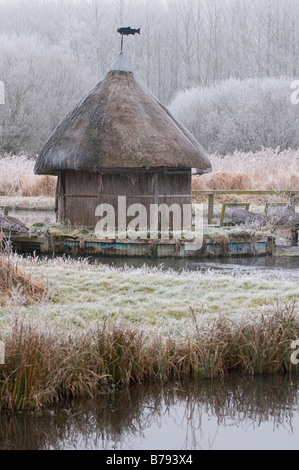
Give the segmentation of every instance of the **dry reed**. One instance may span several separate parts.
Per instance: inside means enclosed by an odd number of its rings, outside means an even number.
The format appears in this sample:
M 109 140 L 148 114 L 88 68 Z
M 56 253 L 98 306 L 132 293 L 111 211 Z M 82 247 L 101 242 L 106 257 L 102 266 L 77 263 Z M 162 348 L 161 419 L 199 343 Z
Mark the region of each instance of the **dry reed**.
M 282 152 L 278 149 L 274 150 L 270 149 L 264 149 L 259 152 L 253 153 L 236 152 L 232 155 L 223 156 L 215 155 L 210 155 L 213 170 L 212 173 L 201 176 L 193 176 L 192 185 L 193 190 L 254 190 L 258 191 L 269 190 L 273 191 L 290 190 L 299 190 L 299 151 L 290 150 L 286 150 Z M 264 196 L 250 196 L 242 195 L 242 201 L 255 202 L 260 202 L 264 203 Z M 285 200 L 285 196 L 274 196 L 275 200 Z M 226 195 L 225 197 L 219 197 L 220 201 L 229 199 Z M 270 202 L 273 198 L 271 195 L 266 197 Z
M 276 191 L 283 190 L 299 190 L 299 151 L 289 150 L 281 151 L 277 149 L 263 149 L 259 152 L 253 153 L 236 152 L 232 155 L 220 156 L 216 154 L 209 157 L 212 164 L 212 173 L 193 178 L 193 190 L 272 190 Z M 33 168 L 36 161 L 25 156 L 4 155 L 0 160 L 0 190 L 8 196 L 18 195 L 29 196 L 54 196 L 56 187 L 56 177 L 48 175 L 42 176 L 34 175 Z
M 0 160 L 0 190 L 7 196 L 13 196 L 17 195 L 28 196 L 41 196 L 54 197 L 56 188 L 56 177 L 48 175 L 40 176 L 34 174 L 34 170 L 35 160 L 31 159 L 24 155 L 19 156 L 9 155 L 4 155 Z
M 283 373 L 295 371 L 295 367 L 290 360 L 290 343 L 299 336 L 299 322 L 294 303 L 282 308 L 278 308 L 271 314 L 237 321 L 221 316 L 202 325 L 197 314 L 191 309 L 191 320 L 187 329 L 174 337 L 163 336 L 158 328 L 147 331 L 128 323 L 122 319 L 109 319 L 96 327 L 84 330 L 77 329 L 70 334 L 59 328 L 47 328 L 41 325 L 32 325 L 26 320 L 17 315 L 11 329 L 5 336 L 6 365 L 0 366 L 0 404 L 3 409 L 16 409 L 37 408 L 63 398 L 94 396 L 98 393 L 111 391 L 117 387 L 135 383 L 180 380 L 208 377 L 218 377 L 229 371 L 235 370 L 247 374 Z
M 2 296 L 11 295 L 12 291 L 17 288 L 21 288 L 23 295 L 28 298 L 38 301 L 42 299 L 47 294 L 48 288 L 47 283 L 42 279 L 37 280 L 33 278 L 31 274 L 27 274 L 20 265 L 20 259 L 12 253 L 8 241 L 3 242 L 3 237 L 0 232 L 0 293 Z M 1 303 L 1 297 L 0 299 L 0 305 Z

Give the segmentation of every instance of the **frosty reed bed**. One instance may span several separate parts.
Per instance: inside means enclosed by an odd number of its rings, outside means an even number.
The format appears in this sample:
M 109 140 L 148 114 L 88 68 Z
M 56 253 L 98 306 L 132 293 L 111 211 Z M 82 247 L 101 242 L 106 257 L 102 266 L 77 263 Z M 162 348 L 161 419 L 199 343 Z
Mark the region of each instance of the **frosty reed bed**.
M 26 155 L 14 156 L 16 155 L 4 155 L 2 158 L 0 155 L 0 191 L 4 192 L 4 196 L 13 196 L 20 195 L 28 197 L 45 196 L 54 197 L 56 188 L 56 177 L 48 175 L 40 176 L 34 174 L 35 159 L 28 158 Z
M 277 149 L 263 149 L 259 152 L 236 152 L 232 155 L 220 156 L 216 154 L 210 155 L 213 171 L 209 174 L 198 177 L 193 177 L 193 190 L 272 190 L 276 191 L 283 190 L 299 190 L 299 151 L 289 150 L 281 151 Z M 42 176 L 34 175 L 34 170 L 35 159 L 29 158 L 25 155 L 5 155 L 0 158 L 0 190 L 7 196 L 21 195 L 26 196 L 54 196 L 56 187 L 56 177 L 48 175 Z
M 114 268 L 89 264 L 87 260 L 22 258 L 14 256 L 26 271 L 30 271 L 33 280 L 42 276 L 48 279 L 50 294 L 39 301 L 31 299 L 16 288 L 12 288 L 10 298 L 1 309 L 1 338 L 5 343 L 5 364 L 0 367 L 0 405 L 2 409 L 22 409 L 39 408 L 65 398 L 92 396 L 135 383 L 210 378 L 218 377 L 230 371 L 237 371 L 242 374 L 289 373 L 297 370 L 291 361 L 291 343 L 299 337 L 299 310 L 295 300 L 298 289 L 298 276 L 276 272 L 243 274 L 237 270 L 229 275 L 221 273 L 182 272 L 164 271 L 160 268 Z M 228 292 L 233 297 L 239 297 L 238 303 L 229 302 Z M 194 288 L 199 290 L 196 301 L 190 293 Z M 271 288 L 278 294 L 267 296 Z
M 154 330 L 145 330 L 138 326 L 134 326 L 122 319 L 110 319 L 95 328 L 75 332 L 69 336 L 59 328 L 47 330 L 38 325 L 32 325 L 17 318 L 11 330 L 6 336 L 6 364 L 0 367 L 0 405 L 2 409 L 30 409 L 48 405 L 60 399 L 91 396 L 135 383 L 180 381 L 180 380 L 218 377 L 232 370 L 253 375 L 268 373 L 290 373 L 296 369 L 290 360 L 290 344 L 299 334 L 298 318 L 294 310 L 294 304 L 274 311 L 269 316 L 260 316 L 250 321 L 244 319 L 239 323 L 221 316 L 202 327 L 195 317 L 188 329 L 176 337 L 164 337 Z
M 279 149 L 264 149 L 259 152 L 253 153 L 236 152 L 231 155 L 221 156 L 217 155 L 210 155 L 213 171 L 212 173 L 198 177 L 199 176 L 193 176 L 192 186 L 194 190 L 270 190 L 276 191 L 289 190 L 299 190 L 299 151 L 287 150 L 280 152 Z M 242 196 L 242 200 L 249 197 Z M 285 196 L 279 196 L 281 200 Z

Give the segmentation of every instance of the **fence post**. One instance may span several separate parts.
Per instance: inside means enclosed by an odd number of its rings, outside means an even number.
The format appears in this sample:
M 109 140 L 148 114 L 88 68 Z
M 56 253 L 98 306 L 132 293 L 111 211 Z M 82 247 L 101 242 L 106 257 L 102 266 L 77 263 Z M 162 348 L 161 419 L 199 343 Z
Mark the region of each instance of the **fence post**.
M 212 224 L 213 223 L 214 211 L 214 195 L 215 194 L 211 193 L 208 198 L 208 225 Z
M 0 365 L 4 365 L 5 363 L 5 347 L 3 341 L 0 340 Z
M 5 216 L 6 215 L 7 216 L 8 215 L 9 207 L 7 206 L 0 206 L 0 209 L 2 209 Z

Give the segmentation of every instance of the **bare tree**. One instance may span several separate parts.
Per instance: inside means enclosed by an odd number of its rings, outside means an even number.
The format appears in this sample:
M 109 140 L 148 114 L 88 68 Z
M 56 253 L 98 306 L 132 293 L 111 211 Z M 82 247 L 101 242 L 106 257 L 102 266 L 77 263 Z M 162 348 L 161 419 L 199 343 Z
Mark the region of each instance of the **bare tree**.
M 298 78 L 299 62 L 299 0 L 0 0 L 1 29 L 4 44 L 0 44 L 0 80 L 11 82 L 6 84 L 8 104 L 0 109 L 0 118 L 4 120 L 2 136 L 2 148 L 23 148 L 31 152 L 36 151 L 37 141 L 41 142 L 44 137 L 44 129 L 53 128 L 67 108 L 67 97 L 69 108 L 77 94 L 73 89 L 76 83 L 78 94 L 95 80 L 99 81 L 109 68 L 120 49 L 120 37 L 115 30 L 120 26 L 141 27 L 141 36 L 125 38 L 125 51 L 137 76 L 165 103 L 169 104 L 179 91 L 194 87 L 209 87 L 224 80 L 272 77 L 283 77 Z M 45 124 L 36 128 L 34 138 L 30 135 L 40 110 L 41 103 L 45 102 L 43 95 L 44 85 L 55 72 L 63 76 L 56 92 L 53 88 L 53 103 L 58 103 L 63 98 L 61 107 L 48 103 L 50 110 L 45 117 Z M 18 100 L 24 101 L 24 95 L 29 102 L 24 108 L 18 104 Z M 9 39 L 11 60 L 4 50 Z M 18 59 L 24 50 L 21 62 L 23 69 L 13 61 Z M 9 135 L 12 140 L 6 146 L 3 139 Z M 23 47 L 15 38 L 22 38 Z M 18 132 L 12 130 L 17 122 Z M 10 90 L 14 90 L 14 96 L 9 96 Z

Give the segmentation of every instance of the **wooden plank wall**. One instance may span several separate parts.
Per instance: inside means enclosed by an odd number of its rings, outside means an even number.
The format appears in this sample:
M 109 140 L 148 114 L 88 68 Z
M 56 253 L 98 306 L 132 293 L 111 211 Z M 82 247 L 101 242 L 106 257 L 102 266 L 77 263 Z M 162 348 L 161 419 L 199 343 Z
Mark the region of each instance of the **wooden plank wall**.
M 141 203 L 147 208 L 149 224 L 150 204 L 164 204 L 170 205 L 175 203 L 183 207 L 183 204 L 191 204 L 191 170 L 177 171 L 169 169 L 143 172 L 131 171 L 109 172 L 105 173 L 82 171 L 62 171 L 58 178 L 57 189 L 57 215 L 59 221 L 67 220 L 72 226 L 82 226 L 94 228 L 99 218 L 94 215 L 97 206 L 104 203 L 111 204 L 116 210 L 116 224 L 118 217 L 118 196 L 127 196 L 127 206 L 136 203 Z

